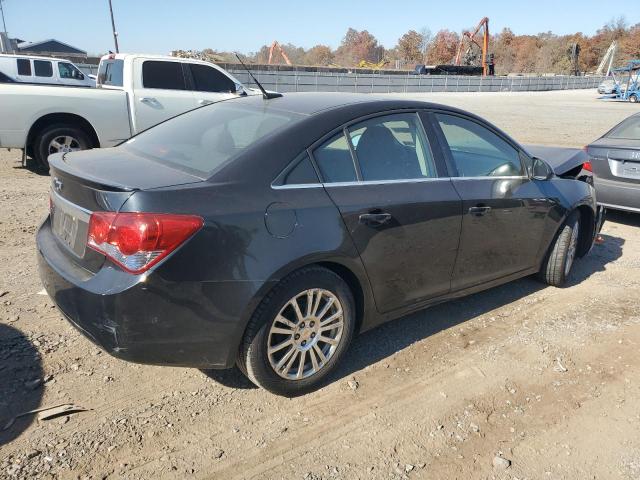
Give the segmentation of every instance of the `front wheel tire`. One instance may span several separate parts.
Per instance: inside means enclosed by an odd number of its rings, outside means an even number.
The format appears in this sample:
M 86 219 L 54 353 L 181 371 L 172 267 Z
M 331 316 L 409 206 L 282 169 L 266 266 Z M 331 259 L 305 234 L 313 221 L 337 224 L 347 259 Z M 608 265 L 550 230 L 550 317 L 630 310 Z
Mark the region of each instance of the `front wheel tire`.
M 321 267 L 307 267 L 291 274 L 279 283 L 265 298 L 250 321 L 238 357 L 238 366 L 253 383 L 275 394 L 290 397 L 305 394 L 318 388 L 341 360 L 348 348 L 355 330 L 355 310 L 353 296 L 350 289 L 341 277 L 332 271 Z
M 541 269 L 539 275 L 541 280 L 550 285 L 558 287 L 562 286 L 568 278 L 577 255 L 580 227 L 580 217 L 578 212 L 573 212 L 567 219 L 561 228 Z

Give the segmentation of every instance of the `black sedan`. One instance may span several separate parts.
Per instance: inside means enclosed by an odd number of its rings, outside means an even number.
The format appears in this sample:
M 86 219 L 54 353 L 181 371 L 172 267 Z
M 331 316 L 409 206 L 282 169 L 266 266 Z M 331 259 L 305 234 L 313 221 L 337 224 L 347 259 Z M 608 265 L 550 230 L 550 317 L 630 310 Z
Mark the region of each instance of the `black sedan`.
M 545 162 L 533 157 L 501 131 L 471 113 L 429 103 L 340 94 L 294 94 L 267 100 L 255 96 L 227 101 L 192 111 L 140 134 L 116 148 L 51 156 L 51 212 L 37 232 L 40 276 L 47 291 L 70 322 L 114 356 L 139 363 L 225 369 L 237 364 L 254 383 L 280 395 L 298 395 L 316 388 L 343 358 L 354 334 L 432 304 L 486 289 L 534 273 L 550 285 L 563 285 L 575 259 L 588 253 L 593 243 L 595 200 L 591 185 L 556 175 Z
M 593 173 L 593 179 L 597 194 L 598 203 L 609 208 L 634 212 L 640 212 L 640 114 L 635 114 L 624 120 L 600 138 L 586 147 L 590 162 L 590 169 Z

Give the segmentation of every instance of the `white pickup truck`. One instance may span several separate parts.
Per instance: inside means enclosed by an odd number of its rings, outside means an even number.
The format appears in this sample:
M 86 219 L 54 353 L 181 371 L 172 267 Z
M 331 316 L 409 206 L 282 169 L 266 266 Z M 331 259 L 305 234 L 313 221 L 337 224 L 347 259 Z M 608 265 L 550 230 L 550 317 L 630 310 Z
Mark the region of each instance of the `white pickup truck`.
M 148 128 L 176 115 L 207 104 L 241 95 L 258 94 L 253 90 L 247 89 L 227 72 L 215 65 L 202 61 L 163 56 L 120 54 L 112 54 L 102 57 L 99 68 L 96 89 L 86 89 L 51 86 L 39 86 L 14 83 L 0 83 L 0 148 L 18 148 L 48 170 L 47 158 L 50 154 L 92 148 L 113 146 Z

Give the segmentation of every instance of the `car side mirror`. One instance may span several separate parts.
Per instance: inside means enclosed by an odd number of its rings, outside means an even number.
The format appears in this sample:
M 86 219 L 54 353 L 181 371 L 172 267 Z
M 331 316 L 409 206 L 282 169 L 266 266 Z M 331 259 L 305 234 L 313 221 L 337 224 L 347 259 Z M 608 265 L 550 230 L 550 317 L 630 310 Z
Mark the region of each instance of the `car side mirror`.
M 239 96 L 246 96 L 247 94 L 242 84 L 236 83 L 235 86 L 235 93 Z
M 549 165 L 543 160 L 534 156 L 533 160 L 532 171 L 532 175 L 534 179 L 539 180 L 548 180 L 553 177 L 553 171 Z

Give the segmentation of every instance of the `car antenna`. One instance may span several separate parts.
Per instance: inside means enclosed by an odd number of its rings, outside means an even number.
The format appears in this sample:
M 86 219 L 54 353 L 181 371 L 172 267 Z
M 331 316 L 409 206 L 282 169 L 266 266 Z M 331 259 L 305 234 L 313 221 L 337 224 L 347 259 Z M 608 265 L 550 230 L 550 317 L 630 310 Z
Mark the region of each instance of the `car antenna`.
M 237 52 L 233 52 L 241 64 L 248 73 L 258 87 L 261 91 L 264 99 L 267 100 L 281 97 L 284 96 L 280 93 L 274 92 L 267 92 L 264 88 L 258 81 L 249 69 L 242 60 Z

